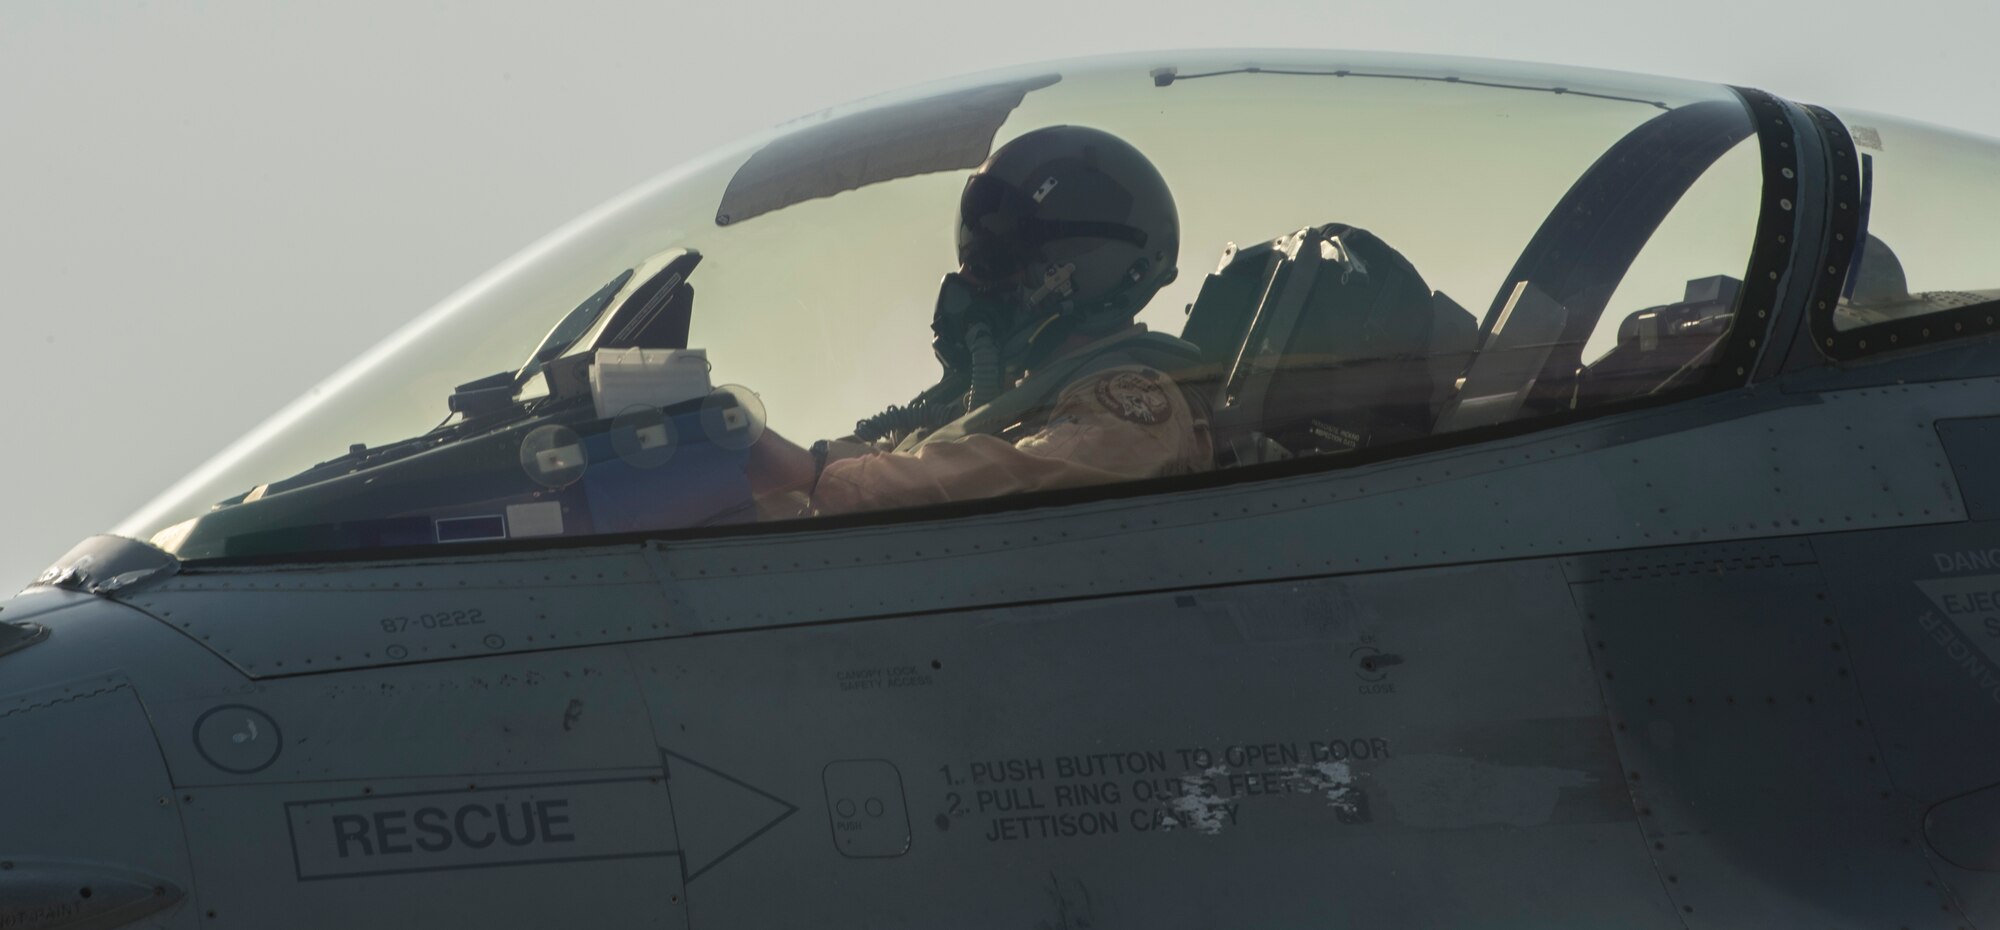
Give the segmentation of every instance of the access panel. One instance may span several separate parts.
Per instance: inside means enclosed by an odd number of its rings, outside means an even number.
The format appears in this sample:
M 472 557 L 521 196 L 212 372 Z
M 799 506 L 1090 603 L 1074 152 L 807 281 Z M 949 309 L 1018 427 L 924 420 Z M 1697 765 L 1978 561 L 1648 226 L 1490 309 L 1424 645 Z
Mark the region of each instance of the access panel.
M 1525 925 L 1563 914 L 1582 925 L 1677 926 L 1642 844 L 1566 585 L 1553 563 L 1535 562 L 1182 592 L 699 637 L 630 646 L 669 761 L 670 783 L 689 859 L 693 927 L 807 926 L 829 913 L 862 915 L 870 927 L 1004 926 L 1111 927 Z M 715 840 L 690 836 L 697 809 Z
M 1896 793 L 1854 674 L 1854 643 L 1835 616 L 1833 598 L 1811 549 L 1803 540 L 1670 548 L 1579 557 L 1566 564 L 1587 629 L 1646 844 L 1677 907 L 1691 926 L 1795 926 L 1806 920 L 1823 927 L 1958 927 L 1964 920 L 1936 882 L 1917 840 L 1922 808 Z

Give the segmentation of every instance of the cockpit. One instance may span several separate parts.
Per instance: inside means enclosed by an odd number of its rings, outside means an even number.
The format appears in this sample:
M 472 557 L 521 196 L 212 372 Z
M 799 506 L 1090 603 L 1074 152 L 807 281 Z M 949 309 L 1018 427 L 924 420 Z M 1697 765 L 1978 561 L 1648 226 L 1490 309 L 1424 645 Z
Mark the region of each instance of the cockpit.
M 1049 126 L 1090 126 L 1130 143 L 1158 168 L 1179 210 L 1174 269 L 1134 317 L 1169 352 L 1143 361 L 1180 392 L 1204 442 L 1198 470 L 1219 481 L 1280 462 L 1372 460 L 1743 383 L 1728 340 L 1762 286 L 1750 266 L 1771 211 L 1755 112 L 1740 92 L 1722 86 L 1488 62 L 1328 54 L 1244 62 L 1233 58 L 1117 59 L 930 88 L 807 117 L 664 177 L 559 231 L 427 313 L 119 527 L 187 559 L 390 553 L 478 543 L 660 533 L 821 518 L 810 492 L 776 496 L 759 485 L 760 458 L 781 447 L 814 457 L 912 454 L 906 420 L 940 389 L 940 278 L 963 265 L 951 231 L 969 177 L 1011 140 Z M 1937 131 L 1870 117 L 1855 132 L 1864 178 L 1862 239 L 1833 320 L 1855 329 L 2000 299 L 1968 235 L 1973 210 L 1932 211 L 1966 189 L 1991 192 L 1991 150 Z M 1064 418 L 1061 385 L 996 412 L 991 394 L 967 400 L 968 432 L 1018 437 Z M 1033 504 L 1006 483 L 925 501 Z M 1148 415 L 1143 385 L 1108 395 L 1134 420 Z M 1007 372 L 1005 391 L 1022 390 L 1036 371 Z

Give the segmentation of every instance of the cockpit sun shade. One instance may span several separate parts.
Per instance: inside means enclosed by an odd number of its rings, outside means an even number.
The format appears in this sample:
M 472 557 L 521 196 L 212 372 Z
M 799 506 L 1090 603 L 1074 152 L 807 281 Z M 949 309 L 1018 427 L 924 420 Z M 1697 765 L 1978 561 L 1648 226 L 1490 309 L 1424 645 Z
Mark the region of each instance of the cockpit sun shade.
M 717 226 L 726 226 L 803 201 L 825 197 L 885 181 L 946 170 L 975 168 L 989 155 L 995 133 L 1028 92 L 1055 84 L 1060 75 L 1050 74 L 1011 83 L 981 87 L 857 113 L 785 135 L 754 153 L 728 182 L 715 218 Z

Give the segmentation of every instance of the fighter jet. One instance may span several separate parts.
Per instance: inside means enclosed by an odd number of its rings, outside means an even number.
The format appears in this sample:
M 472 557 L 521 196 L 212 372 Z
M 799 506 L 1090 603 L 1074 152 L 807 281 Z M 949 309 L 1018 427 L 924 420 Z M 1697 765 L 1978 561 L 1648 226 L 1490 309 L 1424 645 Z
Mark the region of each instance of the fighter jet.
M 550 236 L 427 313 L 121 524 L 76 546 L 0 614 L 0 928 L 785 927 L 2000 927 L 2000 267 L 2000 142 L 1744 88 L 1536 65 L 1362 53 L 1156 53 L 1059 63 L 894 93 L 798 120 L 656 180 Z

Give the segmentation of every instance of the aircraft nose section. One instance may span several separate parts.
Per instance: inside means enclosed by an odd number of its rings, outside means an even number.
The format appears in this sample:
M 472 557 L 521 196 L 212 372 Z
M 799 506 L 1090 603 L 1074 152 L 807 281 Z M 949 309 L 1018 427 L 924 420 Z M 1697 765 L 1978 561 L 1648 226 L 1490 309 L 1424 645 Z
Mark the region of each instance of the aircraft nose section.
M 48 612 L 10 608 L 0 615 L 0 928 L 11 930 L 108 930 L 133 924 L 172 908 L 186 898 L 190 880 L 176 799 L 149 719 L 125 671 L 78 673 L 81 669 L 115 667 L 135 657 L 100 645 L 155 622 L 131 609 L 99 598 L 78 597 Z M 17 619 L 23 613 L 37 614 L 27 623 Z

